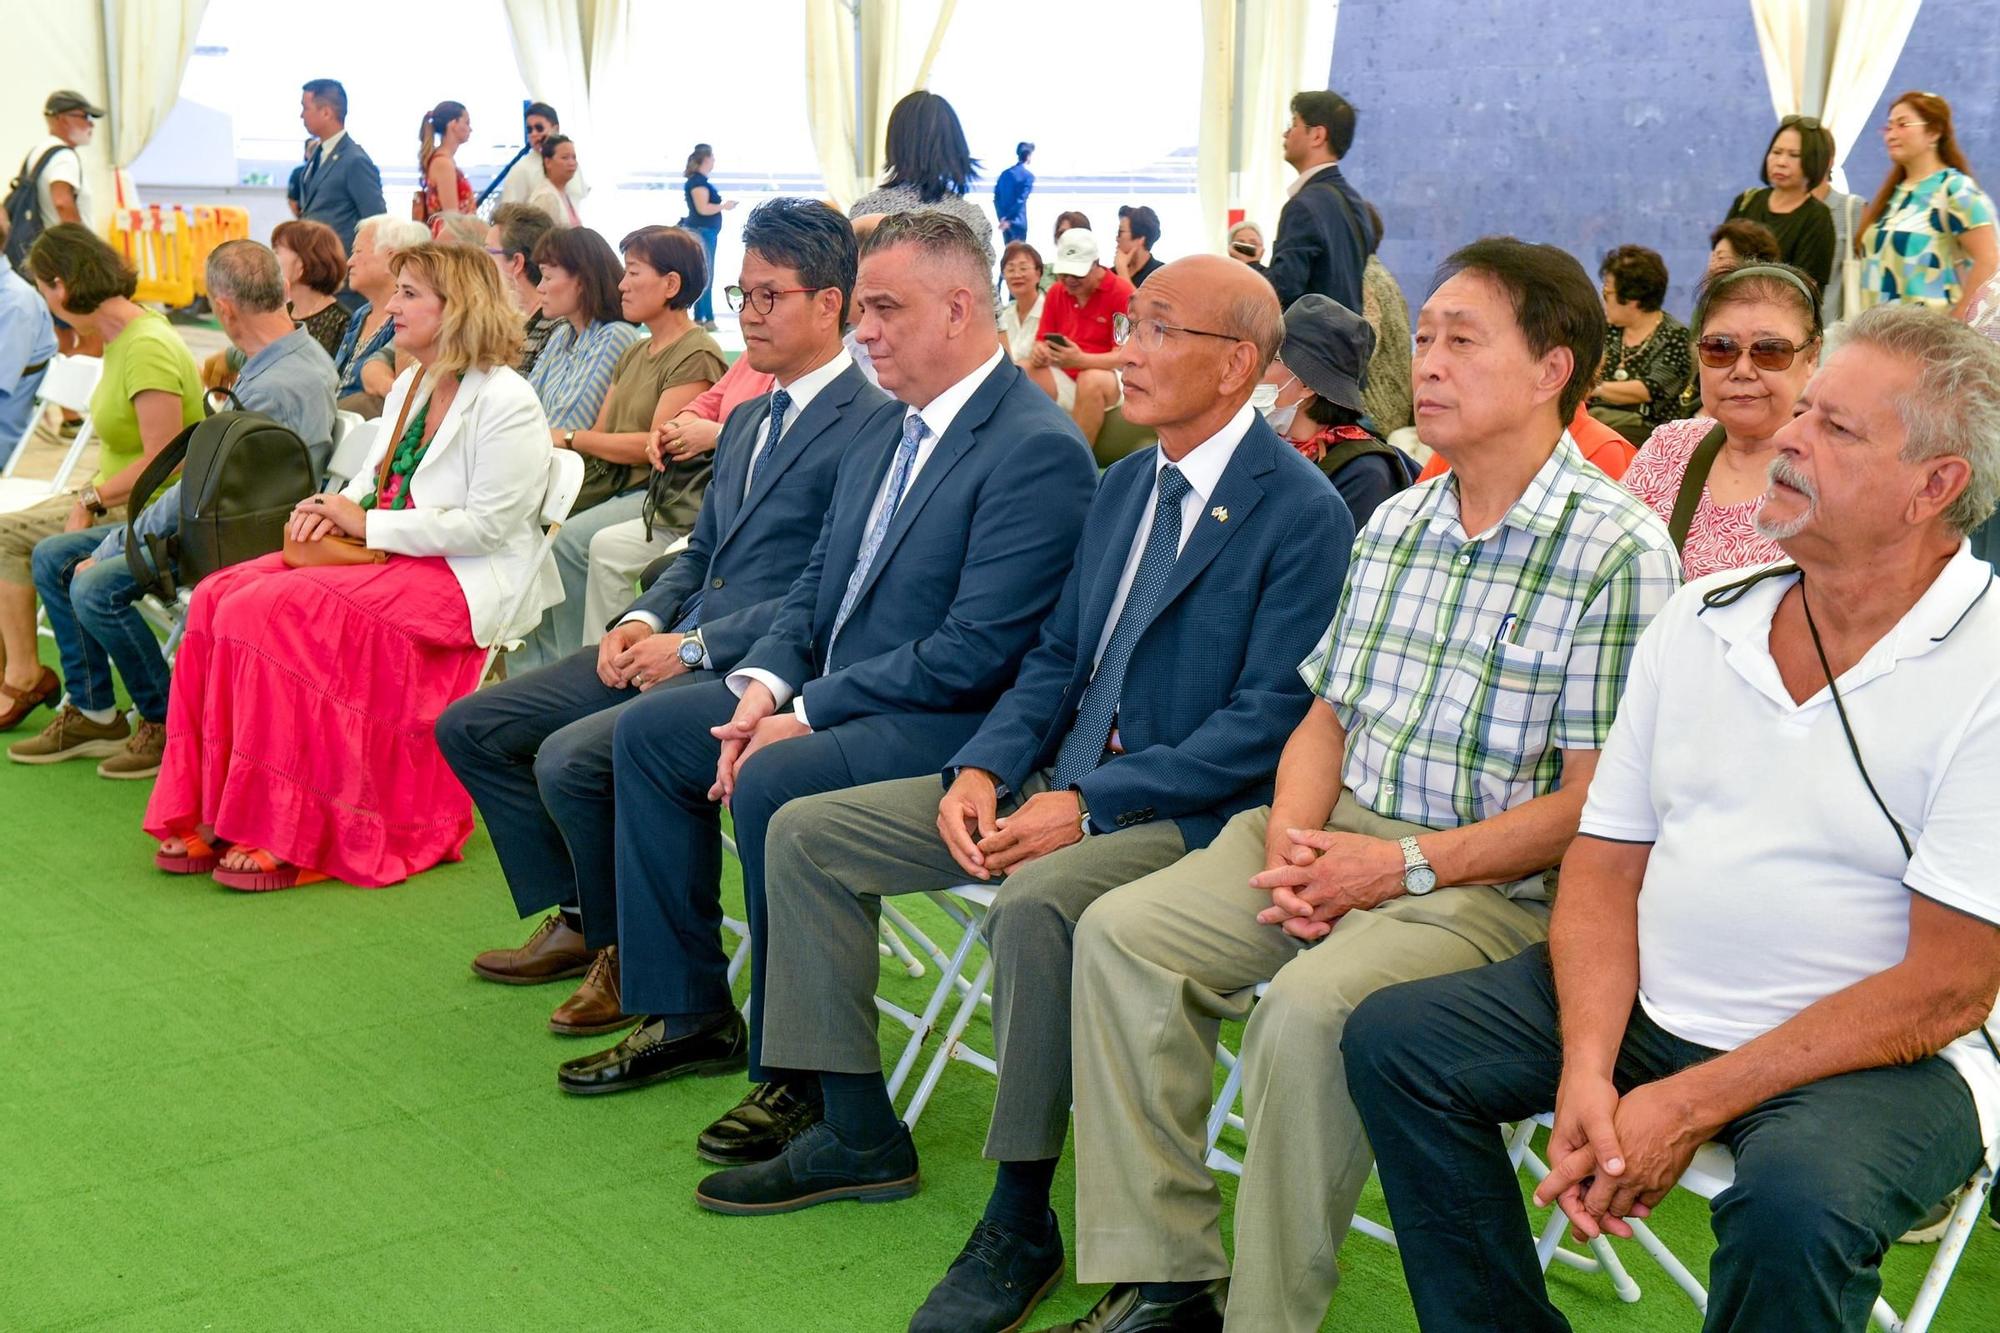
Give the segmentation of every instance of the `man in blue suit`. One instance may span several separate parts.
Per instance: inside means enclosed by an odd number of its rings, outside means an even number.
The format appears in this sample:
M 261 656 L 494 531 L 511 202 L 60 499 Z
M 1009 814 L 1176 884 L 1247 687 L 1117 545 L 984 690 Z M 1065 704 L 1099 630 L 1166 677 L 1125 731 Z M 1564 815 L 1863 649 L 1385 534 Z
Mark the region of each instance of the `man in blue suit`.
M 344 250 L 351 252 L 358 222 L 386 212 L 379 171 L 366 151 L 344 131 L 348 99 L 343 85 L 333 79 L 315 79 L 302 86 L 301 121 L 317 142 L 310 151 L 299 181 L 299 217 L 325 224 L 338 234 Z
M 780 1069 L 764 1069 L 752 1038 L 764 971 L 766 826 L 782 804 L 797 797 L 936 770 L 970 737 L 1017 671 L 1067 574 L 1094 483 L 1094 465 L 1073 424 L 1004 357 L 993 317 L 989 262 L 982 242 L 957 218 L 930 210 L 887 217 L 864 244 L 856 292 L 856 335 L 895 402 L 876 416 L 867 441 L 846 460 L 812 557 L 767 634 L 723 681 L 643 700 L 620 718 L 613 746 L 618 807 L 619 946 L 627 1009 L 649 1016 L 617 1048 L 563 1066 L 558 1081 L 570 1092 L 605 1092 L 750 1061 L 758 1089 L 700 1138 L 703 1155 L 735 1161 L 772 1153 L 796 1123 L 794 1084 Z M 756 969 L 748 1030 L 732 1001 L 720 939 L 720 799 L 731 803 Z
M 1097 896 L 1209 842 L 1230 815 L 1268 800 L 1279 751 L 1310 699 L 1291 662 L 1310 647 L 1335 606 L 1354 525 L 1326 478 L 1258 418 L 1248 401 L 1284 332 L 1275 296 L 1255 272 L 1206 255 L 1163 266 L 1118 325 L 1129 415 L 1159 432 L 1160 445 L 1120 461 L 1103 477 L 1060 599 L 1013 687 L 944 767 L 943 802 L 936 775 L 816 797 L 786 807 L 768 834 L 770 948 L 764 1047 L 769 1064 L 822 1071 L 825 1125 L 793 1142 L 779 1162 L 709 1177 L 698 1199 L 724 1211 L 775 1211 L 886 1183 L 870 1169 L 830 1185 L 819 1155 L 879 1162 L 914 1189 L 916 1162 L 881 1081 L 873 1002 L 878 898 L 975 881 L 1000 884 L 986 928 L 996 966 L 993 990 L 1000 1086 L 985 1152 L 1001 1164 L 986 1218 L 911 1327 L 944 1330 L 1014 1327 L 1063 1269 L 1063 1250 L 1047 1195 L 1068 1122 L 1070 931 Z
M 858 260 L 853 231 L 842 216 L 814 200 L 777 198 L 752 211 L 744 230 L 742 327 L 750 364 L 776 377 L 773 392 L 732 411 L 717 442 L 715 472 L 686 549 L 612 627 L 597 647 L 469 696 L 445 711 L 436 726 L 440 747 L 484 815 L 519 911 L 524 917 L 554 908 L 520 949 L 487 951 L 472 962 L 477 975 L 507 984 L 531 984 L 589 973 L 583 986 L 550 1019 L 556 1032 L 594 1034 L 626 1025 L 619 993 L 613 857 L 612 736 L 618 715 L 640 701 L 720 679 L 766 631 L 793 581 L 806 564 L 828 508 L 841 462 L 887 404 L 842 346 L 841 333 Z

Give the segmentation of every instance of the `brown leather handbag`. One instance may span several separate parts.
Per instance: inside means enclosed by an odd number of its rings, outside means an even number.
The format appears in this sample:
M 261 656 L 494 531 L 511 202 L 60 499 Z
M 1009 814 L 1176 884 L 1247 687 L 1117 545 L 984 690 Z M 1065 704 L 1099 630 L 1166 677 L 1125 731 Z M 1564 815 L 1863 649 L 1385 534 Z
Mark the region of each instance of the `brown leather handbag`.
M 282 550 L 283 563 L 292 568 L 365 565 L 386 563 L 389 552 L 367 547 L 365 541 L 336 531 L 310 541 L 299 541 L 292 536 L 288 522 Z M 419 384 L 413 381 L 378 467 L 375 494 L 379 496 L 388 479 Z

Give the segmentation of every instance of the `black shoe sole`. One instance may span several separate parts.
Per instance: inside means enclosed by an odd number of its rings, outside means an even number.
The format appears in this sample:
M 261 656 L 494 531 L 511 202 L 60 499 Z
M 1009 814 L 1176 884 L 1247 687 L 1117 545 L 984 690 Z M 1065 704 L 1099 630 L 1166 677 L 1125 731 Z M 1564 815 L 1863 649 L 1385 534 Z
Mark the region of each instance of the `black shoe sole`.
M 539 985 L 585 975 L 590 967 L 588 963 L 580 964 L 573 969 L 548 974 L 544 976 L 526 977 L 501 973 L 482 969 L 476 962 L 471 965 L 471 971 L 481 979 L 499 984 L 518 986 Z
M 558 1078 L 559 1089 L 567 1094 L 579 1096 L 604 1095 L 632 1090 L 687 1075 L 710 1076 L 747 1070 L 748 1060 L 747 1053 L 733 1057 L 690 1062 L 639 1078 L 626 1079 L 615 1083 L 595 1085 L 575 1085 Z
M 695 1199 L 699 1206 L 713 1212 L 735 1215 L 763 1215 L 793 1212 L 826 1203 L 847 1200 L 866 1203 L 898 1201 L 912 1197 L 920 1191 L 920 1172 L 899 1180 L 860 1185 L 842 1186 L 791 1199 L 765 1204 L 749 1204 L 711 1198 L 696 1190 Z
M 600 1035 L 622 1030 L 633 1026 L 639 1021 L 639 1017 L 622 1015 L 614 1021 L 591 1025 L 560 1024 L 551 1019 L 548 1024 L 549 1030 L 559 1035 L 583 1036 Z

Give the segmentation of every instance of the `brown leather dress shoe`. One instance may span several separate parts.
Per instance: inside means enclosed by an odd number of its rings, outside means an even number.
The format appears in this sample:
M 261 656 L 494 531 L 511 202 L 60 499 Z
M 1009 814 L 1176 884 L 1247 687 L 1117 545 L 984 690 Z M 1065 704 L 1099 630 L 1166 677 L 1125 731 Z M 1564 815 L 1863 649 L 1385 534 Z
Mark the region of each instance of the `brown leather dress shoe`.
M 6 707 L 0 714 L 0 731 L 13 730 L 38 707 L 60 696 L 62 688 L 60 678 L 49 668 L 43 665 L 39 678 L 33 686 L 23 690 L 0 681 L 0 699 L 5 699 Z
M 556 1033 L 570 1035 L 591 1035 L 609 1032 L 632 1025 L 638 1018 L 624 1014 L 622 1007 L 616 946 L 609 946 L 597 954 L 583 983 L 573 995 L 553 1012 L 549 1021 L 550 1029 Z
M 503 984 L 518 985 L 538 984 L 584 974 L 590 968 L 594 952 L 585 945 L 583 934 L 567 927 L 560 914 L 551 914 L 539 924 L 523 946 L 515 949 L 491 950 L 480 953 L 472 962 L 472 970 L 483 978 Z

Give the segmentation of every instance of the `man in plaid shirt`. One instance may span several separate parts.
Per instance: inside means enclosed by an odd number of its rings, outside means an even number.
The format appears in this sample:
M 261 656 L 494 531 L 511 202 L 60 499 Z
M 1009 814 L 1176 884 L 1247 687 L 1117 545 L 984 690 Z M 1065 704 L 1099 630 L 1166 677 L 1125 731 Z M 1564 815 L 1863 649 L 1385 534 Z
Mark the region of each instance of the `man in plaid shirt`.
M 1335 1259 L 1372 1161 L 1338 1054 L 1347 1014 L 1379 987 L 1502 960 L 1545 938 L 1555 870 L 1571 839 L 1641 631 L 1679 585 L 1679 565 L 1665 528 L 1645 506 L 1584 461 L 1563 428 L 1594 375 L 1604 330 L 1595 286 L 1573 258 L 1552 247 L 1489 237 L 1450 257 L 1418 321 L 1413 385 L 1418 426 L 1453 470 L 1382 504 L 1357 540 L 1337 617 L 1300 671 L 1318 697 L 1282 752 L 1273 806 L 1239 814 L 1209 847 L 1104 897 L 1083 916 L 1077 932 L 1073 1015 L 1080 1281 L 1119 1283 L 1080 1329 L 1215 1329 L 1266 1330 L 1319 1328 L 1339 1276 Z M 1235 1290 L 1216 1226 L 1221 1202 L 1201 1142 L 1218 1023 L 1251 1012 L 1251 986 L 1270 983 L 1243 1036 L 1248 1149 L 1236 1204 Z

